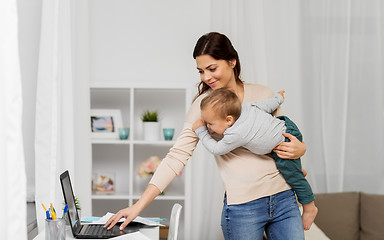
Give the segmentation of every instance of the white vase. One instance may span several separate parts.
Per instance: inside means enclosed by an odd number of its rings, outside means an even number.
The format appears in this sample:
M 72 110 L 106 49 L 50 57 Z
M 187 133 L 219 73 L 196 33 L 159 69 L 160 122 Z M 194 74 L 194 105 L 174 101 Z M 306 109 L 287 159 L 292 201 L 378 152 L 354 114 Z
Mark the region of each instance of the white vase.
M 144 140 L 149 141 L 156 141 L 160 140 L 160 130 L 161 130 L 159 122 L 143 122 L 143 132 Z

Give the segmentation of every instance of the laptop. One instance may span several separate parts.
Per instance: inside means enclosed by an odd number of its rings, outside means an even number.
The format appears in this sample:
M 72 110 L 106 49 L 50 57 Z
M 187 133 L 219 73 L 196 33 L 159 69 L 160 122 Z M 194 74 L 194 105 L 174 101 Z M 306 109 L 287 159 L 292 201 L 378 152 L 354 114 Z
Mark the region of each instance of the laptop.
M 116 224 L 112 229 L 108 230 L 103 225 L 99 224 L 81 224 L 77 210 L 75 204 L 75 200 L 71 183 L 69 173 L 70 172 L 66 171 L 60 175 L 60 180 L 65 201 L 68 206 L 68 217 L 72 231 L 74 237 L 78 239 L 93 239 L 91 238 L 105 239 L 114 237 L 134 232 L 139 231 L 139 226 L 134 224 L 130 224 L 123 230 L 119 230 L 119 228 Z

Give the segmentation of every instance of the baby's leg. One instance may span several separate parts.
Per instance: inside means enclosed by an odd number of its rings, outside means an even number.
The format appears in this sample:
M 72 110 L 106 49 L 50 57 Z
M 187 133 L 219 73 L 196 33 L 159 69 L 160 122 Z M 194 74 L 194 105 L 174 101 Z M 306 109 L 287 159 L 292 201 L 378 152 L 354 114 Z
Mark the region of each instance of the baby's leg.
M 292 188 L 295 192 L 298 198 L 298 200 L 303 206 L 303 211 L 302 218 L 304 230 L 309 230 L 317 214 L 318 210 L 314 203 L 315 198 L 309 184 L 305 178 L 304 173 L 306 176 L 306 171 L 302 169 L 300 159 L 291 160 L 279 159 L 275 153 L 271 153 L 271 154 L 275 160 L 277 168 L 278 168 L 287 182 Z
M 308 230 L 311 226 L 317 214 L 318 210 L 314 203 L 314 196 L 311 188 L 305 177 L 307 173 L 302 167 L 300 158 L 296 159 L 280 159 L 276 153 L 272 152 L 271 154 L 275 161 L 277 167 L 287 182 L 292 188 L 295 192 L 298 198 L 298 200 L 303 206 L 303 213 L 302 217 L 304 230 Z M 284 116 L 277 117 L 285 122 L 286 128 L 286 132 L 291 134 L 296 137 L 300 141 L 302 141 L 302 135 L 296 124 L 291 121 L 288 117 Z M 285 141 L 291 141 L 286 138 Z
M 302 218 L 304 230 L 309 230 L 318 212 L 318 208 L 315 205 L 314 201 L 311 202 L 307 204 L 303 204 L 303 211 Z
M 311 202 L 307 204 L 303 204 L 303 211 L 302 218 L 304 230 L 309 230 L 318 212 L 318 208 L 315 205 L 314 201 Z M 306 177 L 307 173 L 308 172 L 304 169 L 302 169 L 304 177 Z

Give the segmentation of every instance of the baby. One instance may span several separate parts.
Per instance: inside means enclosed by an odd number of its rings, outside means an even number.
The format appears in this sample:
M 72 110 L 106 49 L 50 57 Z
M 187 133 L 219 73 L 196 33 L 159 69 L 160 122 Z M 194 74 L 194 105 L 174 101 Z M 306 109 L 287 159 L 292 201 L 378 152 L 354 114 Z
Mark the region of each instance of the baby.
M 273 117 L 271 113 L 277 109 L 282 103 L 284 99 L 284 90 L 277 93 L 271 98 L 259 102 L 249 103 L 241 103 L 236 94 L 226 88 L 222 88 L 213 91 L 200 102 L 201 118 L 194 123 L 192 128 L 198 136 L 208 151 L 215 155 L 223 155 L 239 147 L 244 147 L 256 154 L 271 154 L 275 161 L 277 167 L 296 194 L 299 202 L 303 205 L 303 211 L 302 218 L 304 229 L 309 230 L 317 214 L 318 210 L 314 203 L 315 198 L 309 184 L 306 180 L 302 170 L 300 159 L 281 159 L 272 150 L 283 141 L 290 141 L 282 135 L 285 132 L 290 133 L 302 142 L 302 136 L 296 125 L 286 116 Z M 208 130 L 224 136 L 221 140 L 217 141 L 209 134 Z

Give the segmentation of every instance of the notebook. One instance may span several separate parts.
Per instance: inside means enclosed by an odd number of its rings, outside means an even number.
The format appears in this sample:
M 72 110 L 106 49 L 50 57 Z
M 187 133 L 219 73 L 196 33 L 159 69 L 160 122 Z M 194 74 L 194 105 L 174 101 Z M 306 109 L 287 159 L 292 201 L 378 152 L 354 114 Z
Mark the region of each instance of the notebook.
M 108 230 L 99 224 L 81 224 L 77 210 L 75 204 L 75 200 L 69 174 L 69 172 L 65 170 L 60 176 L 60 180 L 62 188 L 64 199 L 68 207 L 68 217 L 72 231 L 74 237 L 78 239 L 89 239 L 96 238 L 103 239 L 110 238 L 134 232 L 139 231 L 139 227 L 136 225 L 128 225 L 122 232 L 116 224 L 112 229 Z

